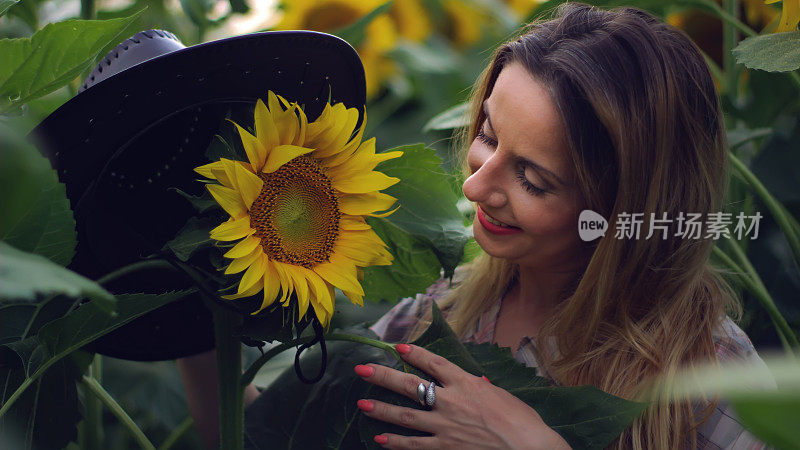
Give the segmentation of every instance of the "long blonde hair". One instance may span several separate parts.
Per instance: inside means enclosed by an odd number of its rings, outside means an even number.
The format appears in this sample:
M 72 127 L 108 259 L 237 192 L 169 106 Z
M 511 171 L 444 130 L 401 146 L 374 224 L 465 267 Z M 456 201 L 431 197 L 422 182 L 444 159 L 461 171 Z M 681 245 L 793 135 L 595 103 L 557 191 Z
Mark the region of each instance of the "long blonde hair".
M 716 360 L 712 331 L 727 314 L 739 321 L 742 307 L 732 289 L 708 262 L 714 240 L 678 238 L 671 226 L 669 238 L 615 239 L 612 233 L 619 213 L 643 212 L 646 224 L 651 212 L 674 220 L 679 214 L 719 212 L 728 180 L 727 143 L 720 107 L 712 78 L 699 50 L 684 33 L 637 8 L 621 8 L 605 11 L 583 4 L 567 3 L 560 6 L 551 20 L 534 22 L 520 36 L 499 47 L 472 94 L 470 126 L 460 139 L 466 176 L 466 150 L 485 118 L 481 104 L 490 95 L 501 69 L 511 62 L 520 63 L 547 88 L 564 124 L 577 183 L 588 208 L 609 219 L 609 235 L 590 244 L 593 253 L 584 270 L 562 294 L 562 300 L 541 327 L 536 342 L 553 337 L 557 352 L 544 351 L 541 362 L 559 384 L 570 386 L 590 384 L 612 394 L 638 400 L 655 376 L 673 376 L 679 368 Z M 686 400 L 654 403 L 608 448 L 671 449 L 686 445 L 696 446 L 696 429 L 712 412 L 717 400 L 708 401 L 700 409 Z M 450 310 L 448 322 L 463 339 L 474 327 L 478 318 L 516 280 L 519 268 L 512 263 L 483 254 L 471 264 L 468 275 L 439 306 Z M 412 334 L 417 335 L 424 326 L 423 322 Z

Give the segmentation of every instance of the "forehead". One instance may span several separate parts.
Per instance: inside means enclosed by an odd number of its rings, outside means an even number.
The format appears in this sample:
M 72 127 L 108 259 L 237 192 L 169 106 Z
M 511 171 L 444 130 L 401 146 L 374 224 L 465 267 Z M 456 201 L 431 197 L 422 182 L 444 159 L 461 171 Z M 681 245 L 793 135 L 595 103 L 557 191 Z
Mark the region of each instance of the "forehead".
M 528 158 L 554 172 L 564 180 L 570 179 L 570 175 L 565 130 L 560 116 L 545 86 L 535 78 L 520 63 L 509 63 L 500 73 L 490 96 L 485 103 L 485 107 L 489 114 L 491 123 L 501 142 L 515 154 Z

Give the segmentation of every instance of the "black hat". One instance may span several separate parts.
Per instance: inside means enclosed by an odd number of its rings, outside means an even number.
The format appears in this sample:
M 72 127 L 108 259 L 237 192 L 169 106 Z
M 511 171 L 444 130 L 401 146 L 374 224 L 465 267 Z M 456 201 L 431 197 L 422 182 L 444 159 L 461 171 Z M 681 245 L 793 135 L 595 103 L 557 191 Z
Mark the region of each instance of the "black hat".
M 158 30 L 143 31 L 121 43 L 100 61 L 77 95 L 43 120 L 31 133 L 31 137 L 50 160 L 65 188 L 75 214 L 78 237 L 77 251 L 69 268 L 93 279 L 159 251 L 195 213 L 192 205 L 170 188 L 201 196 L 203 188 L 192 169 L 209 162 L 204 153 L 232 105 L 252 106 L 270 90 L 292 102 L 302 105 L 310 121 L 316 119 L 328 101 L 362 109 L 365 102 L 365 81 L 363 67 L 355 50 L 347 42 L 328 34 L 306 31 L 288 31 L 256 33 L 185 47 L 173 34 Z M 92 343 L 93 352 L 133 360 L 166 360 L 202 352 L 214 347 L 212 316 L 197 294 L 180 300 L 143 316 Z M 155 292 L 188 287 L 188 283 L 167 269 L 148 269 L 107 286 L 113 293 L 142 292 L 145 286 Z

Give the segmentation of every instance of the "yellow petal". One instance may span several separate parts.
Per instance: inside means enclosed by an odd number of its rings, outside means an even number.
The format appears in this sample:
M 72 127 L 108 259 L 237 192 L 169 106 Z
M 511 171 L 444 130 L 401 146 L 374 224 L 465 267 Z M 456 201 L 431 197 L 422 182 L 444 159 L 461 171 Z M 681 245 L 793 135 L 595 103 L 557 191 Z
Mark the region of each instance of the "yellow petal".
M 346 110 L 346 122 L 343 128 L 330 144 L 333 148 L 344 148 L 345 146 L 350 140 L 353 135 L 354 131 L 360 115 L 357 109 L 351 108 Z
M 308 283 L 301 266 L 287 268 L 286 272 L 291 276 L 298 301 L 298 321 L 306 314 L 309 304 L 309 290 Z
M 261 257 L 256 258 L 250 266 L 245 272 L 239 285 L 238 293 L 241 293 L 251 288 L 255 285 L 261 286 L 264 273 L 265 266 L 267 262 L 267 255 L 261 255 Z
M 269 157 L 263 169 L 263 173 L 273 173 L 286 163 L 297 157 L 313 151 L 313 149 L 291 145 L 281 145 L 273 149 L 270 153 Z
M 203 176 L 212 179 L 217 179 L 213 172 L 213 169 L 221 169 L 222 167 L 220 161 L 217 161 L 195 168 L 194 171 Z
M 293 284 L 290 275 L 286 273 L 285 267 L 288 268 L 282 263 L 273 261 L 273 265 L 275 269 L 279 279 L 281 287 L 281 295 L 280 302 L 285 306 L 287 305 L 290 299 L 291 295 L 293 291 Z
M 359 217 L 346 215 L 342 215 L 340 222 L 340 228 L 343 230 L 362 230 L 371 229 L 370 225 L 365 222 L 363 218 Z
M 332 121 L 330 120 L 331 116 L 331 105 L 327 102 L 322 112 L 316 120 L 308 124 L 306 139 L 308 143 L 316 141 L 323 132 L 326 132 L 329 127 L 333 125 Z
M 259 196 L 263 186 L 263 182 L 260 178 L 240 164 L 236 164 L 236 182 L 239 188 L 240 194 L 245 206 L 248 210 L 251 208 L 252 204 Z
M 307 117 L 304 111 L 295 103 L 295 110 L 298 116 L 299 122 L 297 134 L 294 139 L 292 143 L 298 146 L 303 146 L 306 140 L 308 123 Z
M 266 156 L 275 146 L 279 145 L 278 140 L 278 132 L 270 112 L 266 107 L 263 101 L 260 98 L 257 102 L 255 110 L 255 120 L 256 136 L 262 146 L 266 151 Z
M 328 167 L 333 168 L 351 160 L 357 155 L 365 153 L 362 148 L 363 145 L 372 145 L 372 151 L 369 155 L 374 154 L 374 147 L 375 139 L 374 137 L 362 143 L 361 141 L 364 131 L 364 123 L 363 123 L 357 134 L 352 140 L 343 147 L 341 151 L 325 159 L 325 165 Z M 375 167 L 373 166 L 366 170 L 371 170 Z
M 230 300 L 252 296 L 259 292 L 261 286 L 256 284 L 246 291 L 240 293 L 229 295 L 221 295 L 222 298 Z
M 372 213 L 376 211 L 384 211 L 390 208 L 398 199 L 380 192 L 371 192 L 371 193 L 352 195 L 347 195 L 341 196 L 338 200 L 338 205 L 341 212 L 345 214 L 354 215 L 362 215 Z
M 353 303 L 363 307 L 363 293 L 361 293 L 350 291 L 343 291 L 343 292 L 351 301 Z
M 226 161 L 230 161 L 223 158 L 219 162 L 218 166 L 211 168 L 211 170 L 215 178 L 223 185 L 229 188 L 234 188 L 235 185 L 229 174 L 225 169 L 227 165 Z
M 314 140 L 309 142 L 309 146 L 312 146 L 318 149 L 315 158 L 324 158 L 332 155 L 342 150 L 342 148 L 337 148 L 332 145 L 333 140 L 343 131 L 347 124 L 347 113 L 346 108 L 343 103 L 338 103 L 332 106 L 330 113 L 330 117 L 331 125 Z
M 236 259 L 228 266 L 224 272 L 227 275 L 231 274 L 238 273 L 246 269 L 258 258 L 263 255 L 263 251 L 261 247 L 257 246 L 251 253 L 245 256 Z
M 263 280 L 264 297 L 262 303 L 257 311 L 250 314 L 254 315 L 274 303 L 280 292 L 280 288 L 281 286 L 279 277 L 273 263 L 268 260 L 266 264 Z
M 240 239 L 252 234 L 256 231 L 250 227 L 250 221 L 248 215 L 240 218 L 230 220 L 211 230 L 210 235 L 212 239 L 223 241 L 230 241 Z
M 379 214 L 375 213 L 365 214 L 365 216 L 380 218 L 383 218 L 388 216 L 392 214 L 402 207 L 401 206 L 397 206 L 397 207 L 389 211 L 382 213 Z
M 254 172 L 258 172 L 263 165 L 266 159 L 266 150 L 258 139 L 240 126 L 234 123 L 239 133 L 241 140 L 249 161 Z
M 213 184 L 209 184 L 205 186 L 220 206 L 233 217 L 237 219 L 247 215 L 247 209 L 240 195 L 233 189 L 219 185 Z
M 247 237 L 238 243 L 222 256 L 231 259 L 242 258 L 249 255 L 254 251 L 256 247 L 260 245 L 261 239 L 252 235 Z
M 353 263 L 342 257 L 338 256 L 335 252 L 330 258 L 329 262 L 316 265 L 311 269 L 329 283 L 343 290 L 359 291 L 363 294 L 363 289 L 357 281 L 355 267 Z
M 331 316 L 333 313 L 333 299 L 330 295 L 330 291 L 324 280 L 312 270 L 303 268 L 307 271 L 306 276 L 309 285 L 311 289 L 311 295 L 313 300 Z
M 334 188 L 344 193 L 349 193 L 354 194 L 371 192 L 385 189 L 399 182 L 398 178 L 388 176 L 380 172 L 373 171 L 348 178 L 333 179 L 332 184 Z

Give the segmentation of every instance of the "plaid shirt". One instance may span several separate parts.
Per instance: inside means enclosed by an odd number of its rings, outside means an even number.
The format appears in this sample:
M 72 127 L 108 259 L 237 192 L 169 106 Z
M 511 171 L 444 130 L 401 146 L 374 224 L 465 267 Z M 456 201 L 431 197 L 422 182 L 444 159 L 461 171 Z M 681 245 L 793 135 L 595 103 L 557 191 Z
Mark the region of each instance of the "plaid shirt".
M 383 340 L 389 342 L 407 342 L 414 325 L 431 307 L 431 301 L 438 302 L 445 297 L 450 288 L 448 279 L 440 279 L 423 294 L 404 299 L 389 311 L 370 328 Z M 711 417 L 698 430 L 698 448 L 705 450 L 729 449 L 736 450 L 757 450 L 770 448 L 747 431 L 737 419 L 732 407 L 721 399 Z M 727 315 L 721 326 L 713 335 L 719 363 L 738 361 L 764 364 L 756 352 L 749 338 Z M 463 341 L 475 343 L 492 342 L 502 302 L 502 297 L 482 314 L 473 330 Z M 529 367 L 536 368 L 538 373 L 554 381 L 552 376 L 537 363 L 538 350 L 533 340 L 526 336 L 520 340 L 514 358 Z M 776 389 L 775 380 L 766 380 L 763 386 L 753 386 L 756 388 Z

